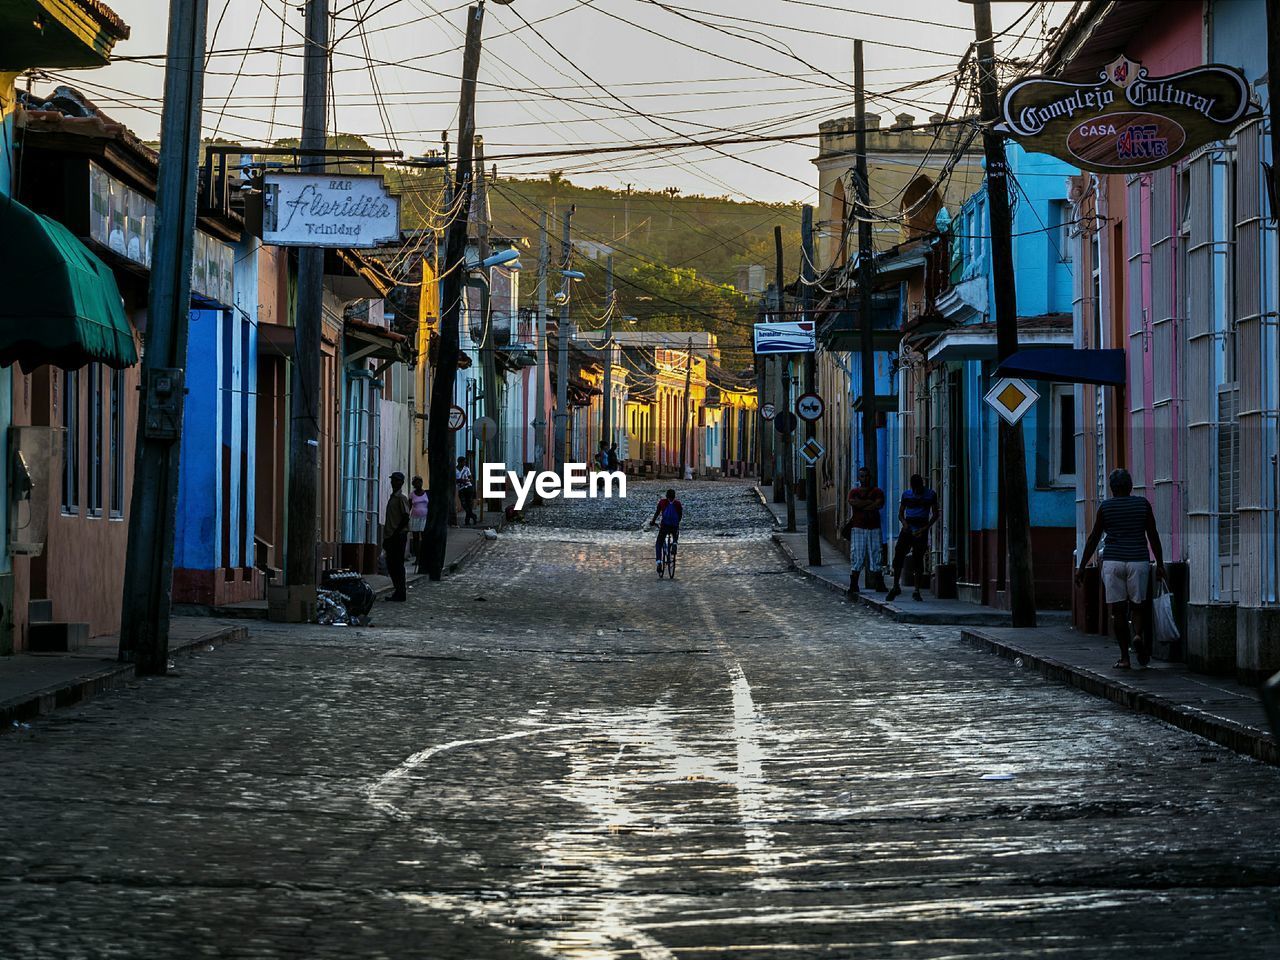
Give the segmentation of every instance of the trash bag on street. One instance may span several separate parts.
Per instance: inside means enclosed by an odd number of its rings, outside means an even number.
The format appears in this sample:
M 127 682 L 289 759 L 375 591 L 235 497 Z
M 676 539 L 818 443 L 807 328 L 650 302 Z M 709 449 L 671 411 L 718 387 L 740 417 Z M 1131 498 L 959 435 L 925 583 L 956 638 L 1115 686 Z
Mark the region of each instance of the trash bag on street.
M 317 621 L 329 625 L 364 624 L 373 605 L 375 596 L 371 587 L 357 571 L 346 569 L 324 571 L 317 594 Z
M 1172 595 L 1168 589 L 1163 583 L 1159 581 L 1153 599 L 1153 614 L 1154 636 L 1156 642 L 1162 645 L 1170 645 L 1175 643 L 1180 639 L 1180 635 L 1173 612 L 1172 601 Z

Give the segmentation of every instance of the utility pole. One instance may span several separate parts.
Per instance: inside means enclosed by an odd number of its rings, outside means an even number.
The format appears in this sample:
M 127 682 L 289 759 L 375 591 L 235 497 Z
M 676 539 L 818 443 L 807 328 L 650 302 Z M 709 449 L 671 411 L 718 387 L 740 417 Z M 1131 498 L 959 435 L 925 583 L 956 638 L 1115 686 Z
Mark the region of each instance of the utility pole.
M 803 316 L 805 320 L 812 320 L 813 283 L 816 275 L 813 259 L 813 207 L 805 204 L 802 209 L 802 248 L 801 279 Z M 806 466 L 806 514 L 808 563 L 812 566 L 820 566 L 822 562 L 818 508 L 816 463 Z M 804 389 L 806 393 L 815 393 L 817 388 L 816 361 L 814 351 L 804 354 Z M 807 439 L 814 439 L 816 435 L 816 421 L 807 421 L 805 429 Z
M 538 470 L 546 469 L 546 450 L 547 430 L 546 411 L 548 368 L 546 315 L 547 311 L 547 290 L 549 266 L 548 216 L 545 210 L 540 216 L 539 230 L 540 242 L 538 277 L 535 354 L 537 375 L 536 390 L 537 407 L 534 420 L 535 448 L 534 461 Z
M 863 466 L 870 470 L 875 481 L 882 484 L 878 468 L 878 422 L 873 331 L 873 298 L 872 293 L 874 258 L 872 228 L 869 216 L 870 205 L 867 154 L 863 50 L 862 40 L 854 40 L 854 52 L 856 129 L 855 146 L 855 215 L 858 220 L 858 276 L 860 327 L 860 369 L 862 416 Z
M 285 574 L 291 616 L 310 621 L 315 604 L 318 484 L 323 275 L 323 249 L 315 247 L 299 248 L 294 354 L 291 375 L 290 431 L 287 476 L 288 505 L 286 531 Z M 328 76 L 328 0 L 307 0 L 304 60 L 303 114 L 300 145 L 303 150 L 323 150 L 326 145 L 326 116 Z M 324 159 L 303 154 L 300 168 L 305 172 L 324 171 Z
M 610 447 L 612 443 L 612 399 L 613 317 L 615 297 L 613 255 L 609 253 L 607 257 L 606 302 L 606 320 L 604 328 L 604 340 L 605 354 L 603 381 L 603 397 L 604 401 L 602 423 L 602 438 Z
M 430 497 L 423 549 L 424 567 L 431 581 L 440 581 L 443 572 L 448 532 L 448 519 L 453 510 L 455 479 L 454 440 L 449 425 L 449 414 L 454 398 L 459 352 L 459 326 L 461 312 L 469 211 L 472 191 L 471 169 L 475 127 L 474 113 L 476 81 L 481 51 L 483 4 L 468 9 L 459 110 L 460 129 L 454 190 L 457 202 L 447 208 L 445 239 L 445 268 L 442 279 L 440 333 L 428 420 L 428 453 Z
M 630 231 L 629 220 L 630 199 L 632 191 L 632 184 L 629 183 L 625 185 L 626 189 L 624 204 L 624 236 L 629 236 Z
M 993 129 L 999 117 L 998 91 L 989 0 L 974 0 L 974 15 L 990 227 L 998 358 L 1001 362 L 1018 351 L 1017 303 L 1012 251 L 1012 222 L 1008 199 L 1007 166 L 1003 137 Z M 1021 424 L 1011 426 L 1000 419 L 1000 442 L 1005 498 L 1003 513 L 1007 534 L 1009 577 L 1008 582 L 1013 627 L 1034 627 L 1037 621 L 1023 429 Z
M 482 338 L 479 353 L 481 365 L 481 387 L 484 414 L 496 424 L 500 423 L 499 395 L 494 337 L 492 327 L 491 281 L 493 268 L 484 268 L 483 285 L 480 291 L 480 301 Z M 478 256 L 481 263 L 490 256 L 490 213 L 487 190 L 487 177 L 485 169 L 483 138 L 476 135 L 474 142 L 475 172 L 474 176 Z M 504 461 L 500 429 L 495 429 L 487 440 L 482 441 L 481 451 L 484 461 L 500 462 Z M 483 510 L 484 502 L 482 498 L 480 502 Z
M 560 304 L 557 328 L 558 343 L 557 402 L 554 437 L 555 447 L 554 465 L 557 472 L 563 473 L 566 456 L 568 410 L 569 344 L 572 333 L 569 317 L 570 300 L 568 296 L 571 280 L 564 276 L 562 290 L 565 295 L 564 302 Z M 572 258 L 571 235 L 571 221 L 577 205 L 571 205 L 565 214 L 561 259 L 562 274 L 571 268 Z
M 679 478 L 682 482 L 685 478 L 688 461 L 687 457 L 690 419 L 691 397 L 691 380 L 693 365 L 693 340 L 691 336 L 688 341 L 686 363 L 686 376 L 684 394 L 684 404 L 682 421 Z
M 1266 8 L 1268 82 L 1271 144 L 1270 185 L 1271 213 L 1273 218 L 1280 217 L 1280 0 L 1267 0 Z M 1280 262 L 1275 267 L 1280 270 Z
M 164 674 L 167 669 L 171 590 L 183 408 L 192 254 L 195 233 L 198 154 L 200 139 L 208 0 L 173 0 L 170 6 L 157 201 L 157 225 L 149 293 L 147 345 L 143 356 L 141 406 L 137 429 L 135 472 L 126 558 L 118 658 L 122 662 L 135 662 L 137 675 Z
M 785 491 L 787 525 L 786 532 L 796 532 L 795 495 L 793 477 L 793 444 L 791 432 L 780 432 L 782 455 L 782 468 L 781 473 Z M 782 226 L 774 226 L 775 248 L 775 281 L 777 301 L 777 321 L 785 321 L 785 298 L 783 280 L 783 253 Z M 790 359 L 788 355 L 777 355 L 780 372 L 779 384 L 780 392 L 777 408 L 779 416 L 784 411 L 794 417 L 790 400 Z

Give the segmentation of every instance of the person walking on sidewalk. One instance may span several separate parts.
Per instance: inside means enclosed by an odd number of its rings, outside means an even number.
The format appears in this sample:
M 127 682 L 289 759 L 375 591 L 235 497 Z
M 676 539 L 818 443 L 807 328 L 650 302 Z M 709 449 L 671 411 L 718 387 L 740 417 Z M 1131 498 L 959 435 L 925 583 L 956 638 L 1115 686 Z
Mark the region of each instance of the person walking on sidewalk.
M 922 475 L 914 474 L 910 477 L 909 489 L 902 493 L 898 517 L 902 526 L 895 546 L 893 562 L 894 584 L 885 597 L 885 601 L 893 601 L 901 592 L 901 576 L 909 555 L 912 561 L 914 590 L 913 599 L 917 601 L 923 600 L 921 590 L 924 574 L 924 560 L 928 545 L 928 531 L 938 519 L 939 513 L 937 494 L 930 488 L 926 488 Z
M 465 513 L 464 525 L 469 526 L 478 523 L 473 507 L 475 496 L 475 491 L 472 473 L 465 456 L 457 457 L 457 462 L 455 474 L 455 483 L 460 503 Z
M 407 600 L 405 556 L 410 524 L 411 506 L 409 499 L 402 491 L 405 475 L 397 471 L 390 475 L 391 493 L 386 507 L 383 531 L 383 545 L 386 557 L 387 570 L 393 586 L 393 592 L 389 600 L 396 602 Z
M 1152 647 L 1150 632 L 1144 621 L 1144 608 L 1151 571 L 1150 557 L 1154 555 L 1156 578 L 1167 583 L 1161 542 L 1150 502 L 1145 497 L 1132 495 L 1133 481 L 1127 470 L 1121 468 L 1112 471 L 1108 478 L 1111 496 L 1100 504 L 1075 576 L 1076 586 L 1083 585 L 1085 567 L 1102 541 L 1101 570 L 1106 602 L 1110 609 L 1120 653 L 1115 669 L 1130 669 L 1130 636 L 1141 666 L 1149 664 Z
M 849 491 L 848 500 L 851 510 L 849 525 L 850 553 L 850 578 L 848 595 L 851 599 L 859 593 L 859 572 L 865 569 L 867 586 L 870 590 L 872 574 L 880 572 L 880 559 L 882 551 L 880 511 L 885 503 L 885 495 L 882 489 L 874 485 L 870 468 L 862 467 L 857 472 L 858 486 Z
M 411 492 L 409 496 L 411 508 L 409 521 L 410 547 L 411 554 L 416 557 L 420 551 L 422 536 L 425 527 L 429 506 L 429 496 L 424 487 L 424 482 L 421 476 L 414 476 L 411 481 Z

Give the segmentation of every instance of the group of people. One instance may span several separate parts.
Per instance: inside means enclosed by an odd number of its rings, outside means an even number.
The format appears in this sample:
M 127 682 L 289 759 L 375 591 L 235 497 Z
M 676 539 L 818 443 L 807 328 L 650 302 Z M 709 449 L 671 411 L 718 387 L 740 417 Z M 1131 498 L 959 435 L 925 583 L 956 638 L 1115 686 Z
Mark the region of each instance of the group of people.
M 896 543 L 892 564 L 893 584 L 888 589 L 885 599 L 890 602 L 900 595 L 902 576 L 907 560 L 912 560 L 914 600 L 924 600 L 921 592 L 925 556 L 928 546 L 928 533 L 939 517 L 937 493 L 926 486 L 922 477 L 917 474 L 911 476 L 908 489 L 901 496 L 898 512 L 901 529 Z M 885 505 L 885 493 L 875 484 L 870 470 L 864 466 L 857 471 L 857 486 L 850 490 L 848 497 L 851 514 L 846 530 L 850 544 L 850 579 L 848 593 L 851 598 L 859 594 L 859 575 L 865 570 L 865 586 L 871 590 L 873 575 L 880 573 L 883 544 L 880 512 Z
M 408 494 L 403 491 L 405 475 L 398 470 L 390 475 L 391 494 L 386 507 L 383 528 L 383 548 L 385 552 L 388 575 L 392 581 L 394 591 L 388 600 L 400 602 L 406 601 L 406 555 L 421 557 L 422 536 L 426 528 L 430 499 L 422 477 L 416 475 L 410 480 L 411 488 Z M 473 475 L 465 457 L 458 457 L 455 470 L 455 486 L 464 515 L 464 525 L 469 526 L 479 523 L 474 511 L 475 491 Z
M 596 468 L 602 471 L 614 472 L 620 470 L 620 462 L 617 443 L 608 446 L 605 441 L 601 441 L 593 462 Z
M 1153 646 L 1151 625 L 1147 623 L 1145 607 L 1153 560 L 1156 582 L 1168 586 L 1162 547 L 1151 504 L 1145 497 L 1132 495 L 1133 481 L 1127 470 L 1115 469 L 1109 476 L 1110 497 L 1101 503 L 1075 573 L 1076 585 L 1083 585 L 1086 567 L 1101 544 L 1101 581 L 1120 653 L 1115 669 L 1131 669 L 1131 646 L 1143 667 L 1149 662 Z M 924 559 L 928 549 L 929 531 L 939 519 L 938 497 L 919 475 L 912 475 L 898 507 L 900 529 L 892 561 L 893 584 L 884 596 L 890 602 L 901 594 L 901 579 L 907 560 L 911 560 L 915 601 L 923 600 Z M 885 492 L 875 485 L 870 470 L 864 467 L 857 472 L 858 485 L 847 495 L 852 514 L 845 528 L 850 544 L 850 599 L 858 595 L 860 573 L 866 570 L 866 587 L 871 588 L 871 576 L 879 571 L 883 545 L 880 510 L 885 506 Z

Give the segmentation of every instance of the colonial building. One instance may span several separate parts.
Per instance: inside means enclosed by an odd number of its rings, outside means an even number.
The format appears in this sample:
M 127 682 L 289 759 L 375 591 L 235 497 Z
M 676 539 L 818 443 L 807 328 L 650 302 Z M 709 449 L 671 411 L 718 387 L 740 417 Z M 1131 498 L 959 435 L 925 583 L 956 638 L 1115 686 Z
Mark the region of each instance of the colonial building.
M 1075 338 L 1081 348 L 1125 350 L 1128 374 L 1122 386 L 1078 386 L 1077 542 L 1082 545 L 1114 467 L 1128 468 L 1138 493 L 1152 500 L 1167 558 L 1187 566 L 1174 591 L 1186 598 L 1185 651 L 1163 651 L 1201 670 L 1256 680 L 1280 667 L 1280 559 L 1277 555 L 1277 440 L 1280 412 L 1276 213 L 1266 187 L 1264 164 L 1271 162 L 1268 126 L 1265 5 L 1239 0 L 1216 0 L 1203 4 L 1090 4 L 1075 28 L 1051 49 L 1047 70 L 1068 80 L 1090 79 L 1122 53 L 1157 75 L 1176 73 L 1212 60 L 1240 67 L 1264 115 L 1172 166 L 1136 174 L 1083 175 L 1074 183 L 1071 240 L 1075 274 Z M 1077 624 L 1105 630 L 1095 583 L 1078 599 Z

